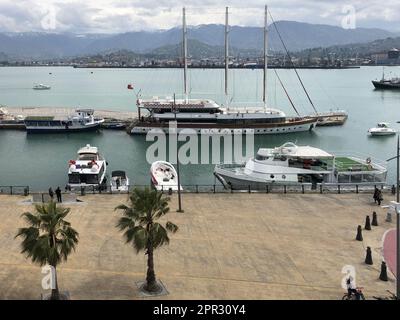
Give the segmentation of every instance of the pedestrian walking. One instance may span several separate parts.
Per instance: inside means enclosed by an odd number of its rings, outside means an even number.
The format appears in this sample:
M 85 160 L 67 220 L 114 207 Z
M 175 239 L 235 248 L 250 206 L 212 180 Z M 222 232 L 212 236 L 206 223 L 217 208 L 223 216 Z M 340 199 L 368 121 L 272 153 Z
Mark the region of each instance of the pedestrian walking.
M 61 203 L 62 201 L 61 191 L 60 187 L 57 187 L 56 191 L 55 192 L 57 196 L 57 202 Z
M 378 199 L 378 197 L 379 189 L 375 187 L 374 193 L 373 196 L 374 202 L 377 203 Z
M 382 201 L 383 201 L 383 197 L 382 192 L 381 190 L 378 190 L 377 201 L 379 206 L 380 206 Z
M 50 197 L 51 201 L 53 201 L 54 193 L 52 188 L 50 187 L 48 191 L 48 193 Z

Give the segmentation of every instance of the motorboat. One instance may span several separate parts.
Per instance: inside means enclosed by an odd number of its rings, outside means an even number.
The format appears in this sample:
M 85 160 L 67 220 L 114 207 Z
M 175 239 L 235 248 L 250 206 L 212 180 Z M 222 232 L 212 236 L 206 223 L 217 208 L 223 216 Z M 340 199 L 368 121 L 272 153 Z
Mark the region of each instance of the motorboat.
M 98 148 L 87 144 L 86 146 L 79 149 L 78 152 L 78 156 L 76 160 L 69 160 L 68 165 L 68 186 L 72 189 L 84 187 L 90 187 L 99 188 L 104 186 L 106 182 L 106 173 L 107 163 L 103 156 L 99 154 Z
M 50 86 L 42 84 L 36 84 L 38 85 L 34 85 L 33 88 L 35 90 L 50 90 L 51 88 Z
M 363 159 L 358 156 L 344 155 L 346 156 L 336 156 L 321 149 L 310 146 L 298 146 L 291 142 L 287 142 L 281 146 L 273 148 L 260 148 L 255 157 L 248 160 L 242 164 L 225 164 L 215 165 L 214 174 L 225 187 L 233 189 L 247 189 L 248 187 L 265 190 L 266 184 L 295 184 L 310 183 L 315 186 L 319 183 L 326 184 L 357 184 L 372 185 L 386 182 L 387 170 L 383 161 L 374 161 L 369 157 Z
M 26 129 L 28 133 L 60 133 L 71 132 L 94 131 L 99 130 L 101 126 L 104 122 L 105 119 L 95 118 L 93 109 L 77 109 L 74 115 L 68 117 L 62 118 L 57 118 L 53 116 L 30 116 L 26 117 L 24 121 Z
M 162 191 L 167 191 L 171 190 L 174 191 L 178 191 L 178 175 L 174 167 L 171 163 L 164 161 L 157 161 L 152 164 L 150 170 L 152 184 L 157 190 Z M 181 191 L 183 186 L 180 186 Z
M 382 136 L 393 135 L 397 133 L 397 131 L 389 126 L 389 123 L 383 122 L 381 122 L 377 124 L 377 127 L 371 128 L 368 131 L 368 133 L 372 136 Z
M 117 171 L 112 171 L 110 185 L 112 193 L 113 192 L 128 192 L 129 190 L 129 179 L 127 176 L 125 171 L 119 170 Z

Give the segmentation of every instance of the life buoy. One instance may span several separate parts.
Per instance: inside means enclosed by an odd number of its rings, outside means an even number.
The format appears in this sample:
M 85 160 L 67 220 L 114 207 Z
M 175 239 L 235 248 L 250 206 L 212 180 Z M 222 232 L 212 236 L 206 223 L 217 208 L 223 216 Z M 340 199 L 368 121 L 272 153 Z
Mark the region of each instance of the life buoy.
M 76 163 L 76 161 L 74 160 L 69 160 L 69 163 L 68 161 L 69 166 L 77 164 Z

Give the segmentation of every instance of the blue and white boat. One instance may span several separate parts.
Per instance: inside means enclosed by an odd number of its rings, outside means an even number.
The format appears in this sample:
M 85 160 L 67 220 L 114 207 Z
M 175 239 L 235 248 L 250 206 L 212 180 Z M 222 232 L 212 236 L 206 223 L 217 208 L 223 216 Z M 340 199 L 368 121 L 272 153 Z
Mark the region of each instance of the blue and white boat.
M 26 129 L 28 133 L 56 133 L 71 132 L 94 131 L 99 129 L 101 125 L 104 121 L 104 119 L 98 119 L 94 117 L 94 109 L 77 109 L 74 115 L 69 117 L 63 118 L 57 118 L 53 116 L 30 116 L 26 117 L 24 121 Z

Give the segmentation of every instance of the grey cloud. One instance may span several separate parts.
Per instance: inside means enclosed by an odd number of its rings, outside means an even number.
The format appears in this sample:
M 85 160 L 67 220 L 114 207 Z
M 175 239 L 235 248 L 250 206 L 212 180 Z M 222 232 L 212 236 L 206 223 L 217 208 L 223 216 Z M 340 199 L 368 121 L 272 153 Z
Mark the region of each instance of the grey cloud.
M 223 23 L 224 6 L 230 6 L 232 24 L 249 25 L 261 25 L 263 20 L 263 11 L 264 1 L 258 0 L 228 0 L 224 1 L 212 0 L 194 0 L 190 1 L 178 0 L 83 0 L 21 0 L 17 2 L 13 0 L 0 0 L 0 31 L 42 31 L 41 19 L 51 5 L 57 8 L 57 31 L 82 32 L 104 32 L 109 33 L 136 30 L 163 29 L 173 27 L 180 24 L 182 6 L 186 5 L 188 24 L 196 25 L 210 23 Z M 352 4 L 356 8 L 357 26 L 370 27 L 380 27 L 400 31 L 400 0 L 386 0 L 384 4 L 373 0 L 267 0 L 269 7 L 273 14 L 275 20 L 293 20 L 305 22 L 339 25 L 343 15 L 342 9 L 347 5 Z

